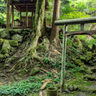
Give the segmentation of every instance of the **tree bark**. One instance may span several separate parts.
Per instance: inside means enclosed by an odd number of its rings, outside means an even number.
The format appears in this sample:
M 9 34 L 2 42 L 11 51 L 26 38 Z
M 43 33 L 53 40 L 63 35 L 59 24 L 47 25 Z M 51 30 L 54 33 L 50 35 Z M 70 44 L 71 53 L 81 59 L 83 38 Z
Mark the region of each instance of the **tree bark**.
M 50 38 L 50 42 L 54 41 L 55 39 L 59 40 L 57 39 L 59 36 L 59 27 L 57 26 L 55 26 L 54 21 L 59 19 L 60 13 L 60 0 L 54 0 L 54 7 L 53 16 L 52 29 Z
M 45 0 L 37 0 L 36 5 L 36 12 L 34 13 L 34 17 L 33 21 L 34 19 L 33 23 L 34 22 L 32 26 L 33 26 L 32 31 L 32 32 L 29 37 L 29 38 L 31 38 L 26 41 L 21 45 L 19 50 L 14 54 L 9 58 L 11 59 L 7 58 L 9 59 L 6 59 L 5 64 L 11 64 L 11 62 L 14 62 L 14 64 L 12 68 L 11 67 L 11 71 L 15 69 L 16 68 L 20 68 L 21 64 L 23 67 L 25 63 L 26 65 L 26 63 L 31 61 L 33 58 L 38 59 L 42 64 L 42 58 L 39 57 L 36 53 L 36 49 L 38 42 L 39 38 L 41 37 L 44 30 L 44 25 L 43 27 L 44 23 L 44 19 L 45 5 Z
M 10 0 L 7 0 L 7 29 L 11 28 L 10 27 Z

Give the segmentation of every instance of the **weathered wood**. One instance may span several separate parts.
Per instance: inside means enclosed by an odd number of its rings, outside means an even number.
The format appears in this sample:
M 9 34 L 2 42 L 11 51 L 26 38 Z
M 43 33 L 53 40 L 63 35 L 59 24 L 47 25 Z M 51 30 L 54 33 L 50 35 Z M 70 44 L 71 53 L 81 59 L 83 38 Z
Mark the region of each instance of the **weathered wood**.
M 20 10 L 20 21 L 22 21 L 22 14 L 21 16 L 22 12 Z
M 84 23 L 82 24 L 89 23 L 95 23 L 96 21 L 96 17 L 89 17 L 91 18 L 86 18 L 74 19 L 62 20 L 57 20 L 55 21 L 55 25 L 65 25 L 68 24 L 66 25 L 76 24 L 80 24 Z
M 81 29 L 81 31 L 84 31 L 84 23 L 80 25 Z
M 79 31 L 67 32 L 66 33 L 67 36 L 78 35 L 89 35 L 96 34 L 96 30 L 92 30 L 90 31 Z
M 28 6 L 26 6 L 26 25 L 28 28 Z
M 10 0 L 7 0 L 7 25 L 6 26 L 8 30 L 10 27 Z
M 55 20 L 58 20 L 60 16 L 60 0 L 54 0 L 54 8 L 53 15 L 52 28 L 50 39 L 50 42 L 54 41 L 56 38 L 57 43 L 58 42 L 59 28 L 59 27 L 54 24 Z
M 65 24 L 63 32 L 63 37 L 62 50 L 62 60 L 61 73 L 61 94 L 64 90 L 65 84 L 65 72 L 66 58 L 66 48 L 67 36 L 66 37 L 67 26 Z
M 14 6 L 12 4 L 12 29 L 14 26 Z

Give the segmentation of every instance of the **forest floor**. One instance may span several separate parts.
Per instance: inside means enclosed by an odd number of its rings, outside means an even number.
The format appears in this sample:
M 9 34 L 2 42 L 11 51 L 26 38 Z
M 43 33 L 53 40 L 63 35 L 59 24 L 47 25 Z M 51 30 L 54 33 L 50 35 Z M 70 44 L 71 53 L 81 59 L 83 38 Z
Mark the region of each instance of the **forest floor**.
M 83 75 L 79 73 L 78 73 L 75 75 L 77 76 L 68 80 L 66 80 L 66 84 L 68 84 L 68 88 L 66 88 L 66 91 L 61 95 L 58 96 L 96 96 L 96 80 L 95 80 L 91 78 L 91 80 L 89 77 L 89 80 L 85 78 L 85 80 L 83 80 Z M 18 81 L 22 80 L 20 81 L 25 80 L 29 77 L 27 75 L 17 74 L 15 72 L 11 73 L 7 73 L 7 74 L 6 76 L 6 71 L 5 73 L 3 69 L 1 72 L 0 70 L 0 86 L 3 85 L 9 84 L 13 84 L 15 82 L 20 82 Z M 46 92 L 46 88 L 43 89 L 45 90 L 38 92 L 40 93 L 36 92 L 34 95 L 34 93 L 30 93 L 29 95 L 26 96 L 47 96 Z M 96 77 L 96 73 L 92 74 L 92 75 Z M 45 76 L 46 76 L 46 72 L 45 74 L 39 74 Z M 38 74 L 37 75 L 38 77 Z
M 17 93 L 20 96 L 46 96 L 46 89 L 49 87 L 57 87 L 59 91 L 60 89 L 60 79 L 61 61 L 61 56 L 62 51 L 61 47 L 59 48 L 54 48 L 54 47 L 48 50 L 45 50 L 48 48 L 48 44 L 45 42 L 39 44 L 36 50 L 39 57 L 40 56 L 43 60 L 44 64 L 41 64 L 41 62 L 35 59 L 35 60 L 32 59 L 31 63 L 29 62 L 28 61 L 26 66 L 26 64 L 21 64 L 23 65 L 18 67 L 21 67 L 10 71 L 14 66 L 15 65 L 13 61 L 12 64 L 7 64 L 1 61 L 0 65 L 0 96 L 2 96 L 1 94 L 3 94 L 3 96 L 8 96 L 10 94 L 15 94 L 11 96 L 18 96 Z M 68 58 L 67 56 L 66 72 L 65 77 L 66 77 L 65 84 L 65 92 L 61 95 L 58 96 L 96 96 L 96 54 L 96 48 L 91 49 L 89 48 L 87 43 L 81 40 L 75 37 L 75 39 L 69 39 L 70 43 L 69 41 L 70 47 L 69 45 L 67 49 L 68 53 L 67 51 Z M 16 32 L 12 31 L 11 34 L 13 34 L 13 38 L 14 36 L 18 37 L 18 35 L 21 41 L 22 34 L 26 33 L 26 31 L 29 33 L 29 30 L 28 30 L 24 30 L 19 33 L 20 31 Z M 2 41 L 4 46 L 7 42 L 9 46 L 10 40 L 5 38 L 4 38 L 0 40 L 2 44 Z M 44 87 L 42 91 L 40 91 L 40 89 L 46 81 L 47 80 L 52 80 L 52 82 L 48 83 L 47 86 Z M 15 49 L 15 50 L 15 52 L 18 47 L 17 48 L 15 44 L 15 48 L 12 43 L 11 46 L 12 49 L 9 50 L 9 47 L 8 49 L 9 51 L 13 49 Z M 11 43 L 14 41 L 15 43 L 16 44 L 18 45 L 18 41 L 17 43 L 16 40 L 11 40 Z M 3 60 L 3 58 L 1 58 L 3 54 L 1 54 L 0 60 Z M 2 45 L 1 43 L 1 47 L 3 47 Z M 3 33 L 5 32 L 6 34 L 5 30 Z M 74 42 L 74 43 L 71 42 L 75 41 Z M 6 59 L 5 57 L 4 61 Z M 1 32 L 2 34 L 2 29 Z M 84 45 L 87 44 L 86 46 Z M 27 95 L 24 94 L 26 93 Z

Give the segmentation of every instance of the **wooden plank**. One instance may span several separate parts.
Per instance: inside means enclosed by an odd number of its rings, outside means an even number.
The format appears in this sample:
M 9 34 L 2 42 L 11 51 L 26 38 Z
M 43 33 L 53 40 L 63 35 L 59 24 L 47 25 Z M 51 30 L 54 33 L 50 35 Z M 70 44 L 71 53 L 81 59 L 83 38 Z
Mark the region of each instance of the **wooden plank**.
M 11 5 L 21 5 L 19 6 L 26 5 L 24 6 L 28 5 L 32 5 L 30 6 L 37 4 L 35 3 L 14 3 Z
M 66 32 L 67 37 L 68 36 L 77 35 L 89 35 L 96 34 L 96 30 L 92 30 L 90 31 L 78 31 Z
M 82 24 L 89 23 L 96 23 L 96 17 L 89 17 L 91 18 L 86 18 L 74 19 L 62 20 L 57 20 L 55 21 L 55 25 L 66 25 L 76 24 L 80 24 L 84 23 Z
M 8 30 L 10 27 L 10 0 L 7 0 L 7 25 L 6 26 Z
M 28 28 L 28 6 L 26 6 L 26 25 Z
M 14 6 L 12 4 L 12 29 L 14 26 Z
M 20 10 L 20 21 L 22 21 L 22 12 Z

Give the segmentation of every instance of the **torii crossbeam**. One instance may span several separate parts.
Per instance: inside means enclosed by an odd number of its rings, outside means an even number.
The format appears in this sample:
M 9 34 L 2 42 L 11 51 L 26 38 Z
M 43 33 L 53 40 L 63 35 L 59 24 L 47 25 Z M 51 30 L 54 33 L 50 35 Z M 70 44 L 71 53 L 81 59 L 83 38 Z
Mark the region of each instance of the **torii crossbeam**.
M 67 44 L 66 46 L 67 42 L 67 36 L 74 35 L 85 35 L 83 34 L 88 35 L 96 34 L 96 30 L 84 31 L 84 25 L 87 23 L 96 23 L 96 17 L 91 17 L 89 18 L 85 18 L 75 19 L 61 20 L 57 20 L 55 21 L 55 25 L 59 26 L 63 25 L 64 26 L 63 33 L 63 37 L 62 52 L 62 59 L 61 74 L 61 92 L 65 91 L 64 90 L 65 84 L 65 73 L 66 59 L 66 48 Z M 68 32 L 67 31 L 67 26 L 69 25 L 73 25 L 71 24 L 75 25 L 76 24 L 80 24 L 81 26 L 81 30 L 80 31 Z M 94 38 L 96 38 L 95 36 Z

